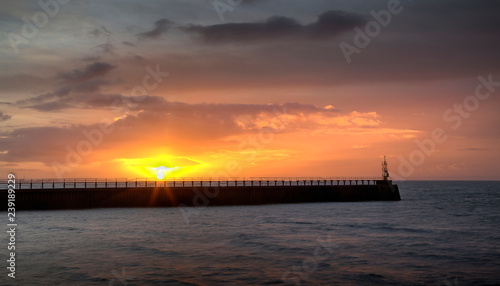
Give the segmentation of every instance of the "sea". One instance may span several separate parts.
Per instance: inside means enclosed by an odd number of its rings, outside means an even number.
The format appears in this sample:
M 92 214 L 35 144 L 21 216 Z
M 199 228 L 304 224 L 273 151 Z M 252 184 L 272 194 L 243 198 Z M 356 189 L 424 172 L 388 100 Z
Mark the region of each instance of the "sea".
M 158 208 L 122 208 L 17 212 L 15 278 L 8 277 L 8 233 L 1 236 L 3 263 L 0 285 L 447 285 L 500 285 L 500 182 L 486 181 L 398 181 L 402 200 L 388 202 L 316 203 L 246 206 Z

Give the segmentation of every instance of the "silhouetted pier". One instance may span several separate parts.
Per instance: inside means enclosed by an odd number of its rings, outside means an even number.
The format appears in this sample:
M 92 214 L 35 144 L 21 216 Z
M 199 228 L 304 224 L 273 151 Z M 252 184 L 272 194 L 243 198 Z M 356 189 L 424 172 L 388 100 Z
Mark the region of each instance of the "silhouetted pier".
M 49 179 L 16 179 L 16 189 L 50 189 L 101 188 L 164 187 L 210 187 L 215 186 L 219 187 L 256 186 L 280 186 L 345 185 L 375 185 L 380 178 L 367 178 L 363 177 L 343 178 L 322 178 L 300 177 L 253 177 L 249 178 L 225 178 L 221 179 L 207 178 L 182 178 L 162 180 L 153 180 L 146 178 L 135 178 L 131 179 L 123 178 L 115 178 L 111 179 L 105 178 L 83 178 Z M 7 181 L 0 181 L 1 188 L 6 189 Z
M 369 178 L 365 177 L 343 178 L 280 177 L 260 178 L 181 178 L 160 180 L 115 178 L 111 179 L 88 178 L 58 179 L 16 179 L 15 183 L 16 197 L 16 210 L 65 209 L 97 208 L 108 207 L 161 207 L 184 206 L 231 205 L 271 204 L 286 203 L 385 200 L 400 200 L 398 187 L 386 178 Z M 7 210 L 7 180 L 1 180 L 0 185 L 0 209 Z

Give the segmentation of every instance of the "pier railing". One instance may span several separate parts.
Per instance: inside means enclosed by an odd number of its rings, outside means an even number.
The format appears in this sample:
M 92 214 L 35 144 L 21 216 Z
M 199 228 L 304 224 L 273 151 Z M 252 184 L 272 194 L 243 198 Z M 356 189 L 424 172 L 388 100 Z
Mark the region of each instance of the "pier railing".
M 120 188 L 155 187 L 212 187 L 257 186 L 303 186 L 334 185 L 375 185 L 377 181 L 383 180 L 379 177 L 238 177 L 226 178 L 183 177 L 181 178 L 168 178 L 161 180 L 146 178 L 76 178 L 54 179 L 15 179 L 15 189 L 75 189 Z M 7 189 L 8 180 L 4 179 L 0 181 L 0 189 Z

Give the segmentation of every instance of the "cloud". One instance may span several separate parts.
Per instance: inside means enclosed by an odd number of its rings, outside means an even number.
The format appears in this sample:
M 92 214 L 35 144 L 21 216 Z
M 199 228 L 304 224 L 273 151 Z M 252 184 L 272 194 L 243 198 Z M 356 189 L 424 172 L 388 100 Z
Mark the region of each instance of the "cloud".
M 116 50 L 115 46 L 111 43 L 105 43 L 103 44 L 97 45 L 96 48 L 99 52 L 106 54 L 112 55 L 116 55 L 115 50 Z
M 140 38 L 144 39 L 148 38 L 152 39 L 157 38 L 163 33 L 167 31 L 171 26 L 174 23 L 169 20 L 164 18 L 163 18 L 159 20 L 158 20 L 153 24 L 155 25 L 154 29 L 146 32 L 140 33 L 137 36 Z
M 0 121 L 5 121 L 11 119 L 11 116 L 3 113 L 3 112 L 0 111 Z
M 109 37 L 113 34 L 104 26 L 99 27 L 101 28 L 97 28 L 92 30 L 88 32 L 88 36 L 91 37 L 95 38 L 104 37 Z
M 500 18 L 497 16 L 500 11 L 500 2 L 494 0 L 476 1 L 459 0 L 457 1 L 423 1 L 414 6 L 407 12 L 412 14 L 409 20 L 417 20 L 423 25 L 417 25 L 413 22 L 409 23 L 403 23 L 402 29 L 411 30 L 417 30 L 440 33 L 449 33 L 461 35 L 465 34 L 474 35 L 480 35 L 491 34 L 491 36 L 498 34 L 498 28 L 500 24 Z
M 136 47 L 136 45 L 135 44 L 128 41 L 123 41 L 122 44 L 132 47 Z
M 204 42 L 209 43 L 251 42 L 266 40 L 299 39 L 307 39 L 326 40 L 366 22 L 364 17 L 354 14 L 337 10 L 325 12 L 318 16 L 318 20 L 308 25 L 302 25 L 296 20 L 292 18 L 280 16 L 273 16 L 264 22 L 256 23 L 231 23 L 206 26 L 198 25 L 191 25 L 180 28 L 189 33 L 200 37 Z
M 462 162 L 447 164 L 440 164 L 435 167 L 438 171 L 447 171 L 451 170 L 456 172 L 457 171 L 461 171 L 467 169 L 468 165 L 468 164 L 462 161 Z
M 109 107 L 114 100 L 121 99 L 121 95 L 101 94 L 99 91 L 102 85 L 108 85 L 110 82 L 101 78 L 95 78 L 84 82 L 74 84 L 66 85 L 52 92 L 46 93 L 24 100 L 17 101 L 16 104 L 22 108 L 29 108 L 44 112 L 51 112 L 69 108 L 81 108 L 86 109 L 91 108 L 95 108 L 99 109 L 105 107 Z M 95 105 L 91 103 L 97 102 L 96 98 L 99 98 L 102 102 L 106 102 L 107 106 Z
M 24 73 L 20 73 L 16 74 L 8 75 L 4 76 L 0 76 L 0 92 L 15 91 L 24 91 L 29 88 L 33 89 L 45 87 L 48 84 L 46 79 L 41 77 L 30 74 Z
M 48 112 L 58 111 L 64 109 L 70 108 L 72 106 L 66 102 L 64 102 L 61 100 L 58 101 L 44 102 L 39 104 L 28 106 L 28 107 L 39 111 Z
M 266 0 L 241 0 L 238 2 L 242 5 L 248 5 L 255 4 L 261 2 L 266 2 Z
M 135 112 L 125 112 L 114 120 L 112 116 L 103 119 L 110 125 L 105 129 L 113 130 L 100 137 L 94 133 L 102 128 L 97 124 L 67 125 L 63 127 L 41 127 L 19 128 L 10 132 L 0 133 L 0 162 L 20 163 L 25 162 L 36 162 L 50 168 L 54 162 L 65 164 L 78 148 L 92 148 L 92 152 L 82 157 L 81 169 L 88 168 L 109 162 L 116 162 L 116 159 L 153 158 L 160 154 L 167 154 L 182 157 L 199 158 L 232 152 L 244 139 L 272 134 L 276 144 L 286 143 L 286 138 L 296 138 L 297 134 L 316 136 L 331 135 L 337 138 L 353 136 L 359 139 L 394 134 L 393 140 L 400 140 L 402 136 L 412 130 L 384 129 L 378 115 L 373 112 L 364 113 L 360 112 L 342 113 L 334 108 L 326 109 L 313 105 L 296 103 L 276 104 L 191 104 L 180 102 L 170 102 L 156 96 L 145 96 L 139 101 Z M 295 152 L 270 146 L 253 163 L 265 160 L 280 160 Z M 93 105 L 104 105 L 104 102 L 94 102 Z M 296 142 L 289 142 L 299 148 Z M 210 161 L 218 161 L 215 157 Z
M 493 149 L 488 148 L 460 148 L 462 149 L 458 149 L 458 151 L 489 151 Z
M 97 102 L 96 98 L 100 98 L 103 101 L 107 102 L 109 107 L 112 100 L 121 99 L 120 95 L 109 95 L 99 93 L 101 86 L 112 83 L 104 78 L 110 71 L 116 68 L 116 66 L 102 62 L 94 62 L 81 69 L 75 69 L 69 72 L 59 72 L 55 78 L 64 80 L 58 84 L 59 86 L 53 91 L 41 94 L 24 100 L 20 100 L 15 103 L 22 108 L 30 108 L 46 112 L 50 112 L 68 108 L 89 108 L 96 107 L 91 103 Z
M 315 126 L 302 123 L 298 120 L 290 124 L 290 130 L 287 130 L 288 117 L 293 118 L 322 113 L 326 117 L 337 116 L 338 111 L 328 110 L 315 106 L 296 103 L 282 104 L 190 104 L 179 102 L 169 102 L 160 97 L 150 96 L 144 96 L 138 104 L 135 114 L 125 114 L 113 122 L 112 118 L 108 118 L 113 132 L 107 135 L 99 149 L 103 152 L 118 150 L 123 146 L 147 146 L 154 148 L 169 146 L 169 142 L 186 142 L 186 144 L 174 144 L 170 148 L 188 148 L 194 142 L 209 142 L 222 139 L 230 136 L 251 133 L 255 134 L 265 128 L 282 132 L 288 132 L 299 127 L 310 128 Z M 67 153 L 66 146 L 75 146 L 82 140 L 86 139 L 82 132 L 86 130 L 99 129 L 99 123 L 88 125 L 73 125 L 66 127 L 40 127 L 20 128 L 7 133 L 0 134 L 0 144 L 5 152 L 0 154 L 0 161 L 17 162 L 37 161 L 49 164 L 56 160 L 63 161 Z M 109 103 L 114 98 L 124 98 L 117 95 L 114 97 L 105 99 L 98 97 L 85 99 L 87 105 L 103 106 Z M 58 101 L 46 104 L 46 109 L 55 108 L 48 105 L 53 104 L 57 109 L 57 104 L 63 105 L 68 103 Z M 248 126 L 240 125 L 244 117 Z
M 68 82 L 73 83 L 77 83 L 89 80 L 96 77 L 101 77 L 105 75 L 115 68 L 117 67 L 104 62 L 94 62 L 94 63 L 87 65 L 83 70 L 79 69 L 75 69 L 70 72 L 62 72 L 58 74 L 58 77 Z
M 94 56 L 87 56 L 83 58 L 82 57 L 82 61 L 87 62 L 95 62 L 100 60 L 102 58 L 99 56 L 92 55 Z
M 69 108 L 88 109 L 110 109 L 113 107 L 113 103 L 118 102 L 131 102 L 128 97 L 118 94 L 102 94 L 97 92 L 83 93 L 71 94 L 67 93 L 62 93 L 62 96 L 58 96 L 57 93 L 52 93 L 44 94 L 34 98 L 17 102 L 21 107 L 33 109 L 44 112 L 54 112 Z M 133 107 L 128 107 L 126 108 L 133 109 Z
M 366 18 L 362 16 L 338 10 L 334 10 L 325 12 L 318 16 L 317 22 L 311 24 L 305 27 L 308 37 L 319 39 L 328 39 L 339 34 L 343 32 L 348 31 L 359 25 L 366 23 Z
M 133 58 L 138 61 L 142 61 L 140 62 L 145 61 L 147 60 L 143 57 L 139 55 L 134 55 Z
M 363 149 L 368 148 L 371 146 L 369 145 L 353 145 L 352 148 L 355 149 Z

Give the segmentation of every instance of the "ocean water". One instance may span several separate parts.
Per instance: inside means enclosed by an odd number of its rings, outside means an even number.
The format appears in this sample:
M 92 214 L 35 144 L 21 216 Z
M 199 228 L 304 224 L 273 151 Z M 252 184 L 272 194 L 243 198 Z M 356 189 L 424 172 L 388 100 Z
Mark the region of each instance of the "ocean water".
M 322 203 L 278 205 L 185 208 L 137 208 L 48 211 L 25 211 L 17 213 L 16 248 L 16 279 L 7 277 L 8 270 L 4 267 L 0 285 L 500 285 L 500 182 L 409 182 L 398 182 L 403 201 L 391 202 Z M 8 257 L 6 232 L 1 239 L 4 265 Z

